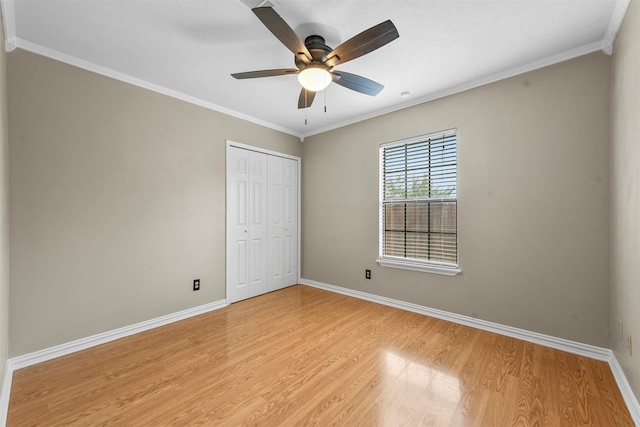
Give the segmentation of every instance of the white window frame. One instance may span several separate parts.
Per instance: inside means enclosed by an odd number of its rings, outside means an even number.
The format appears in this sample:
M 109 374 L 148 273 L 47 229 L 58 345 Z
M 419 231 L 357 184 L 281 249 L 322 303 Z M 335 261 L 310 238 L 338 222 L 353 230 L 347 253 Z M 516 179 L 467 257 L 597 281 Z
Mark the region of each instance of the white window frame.
M 458 147 L 457 138 L 457 129 L 453 128 L 448 130 L 381 144 L 379 148 L 379 205 L 378 209 L 379 215 L 379 253 L 376 262 L 382 266 L 437 274 L 449 276 L 454 276 L 461 273 L 459 255 L 459 244 L 456 245 L 458 264 L 450 264 L 433 261 L 383 255 L 384 249 L 384 186 L 384 173 L 383 169 L 384 149 L 390 147 L 420 142 L 430 139 L 434 139 L 456 134 L 456 152 Z M 456 202 L 458 200 L 456 188 Z M 456 166 L 456 177 L 457 175 L 457 164 Z

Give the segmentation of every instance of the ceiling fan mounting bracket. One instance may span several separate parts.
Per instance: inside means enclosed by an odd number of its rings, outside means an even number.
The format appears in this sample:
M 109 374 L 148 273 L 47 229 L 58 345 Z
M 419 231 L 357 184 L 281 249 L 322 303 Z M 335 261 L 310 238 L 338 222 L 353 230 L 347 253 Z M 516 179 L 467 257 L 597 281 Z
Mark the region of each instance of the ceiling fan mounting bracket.
M 294 61 L 297 68 L 301 70 L 312 64 L 316 65 L 323 65 L 323 68 L 330 70 L 332 67 L 324 65 L 326 57 L 333 49 L 325 44 L 325 40 L 322 36 L 316 35 L 311 35 L 305 38 L 304 45 L 312 56 L 312 60 L 309 61 L 305 53 L 301 52 L 294 56 Z

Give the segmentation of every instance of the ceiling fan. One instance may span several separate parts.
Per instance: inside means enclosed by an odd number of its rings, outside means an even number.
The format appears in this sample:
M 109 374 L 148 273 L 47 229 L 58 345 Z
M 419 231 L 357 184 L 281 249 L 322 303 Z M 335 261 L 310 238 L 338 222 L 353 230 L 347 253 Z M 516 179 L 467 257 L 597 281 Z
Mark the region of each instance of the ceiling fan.
M 334 67 L 369 53 L 385 45 L 399 37 L 397 29 L 390 20 L 385 21 L 362 32 L 333 49 L 326 45 L 324 38 L 318 35 L 307 36 L 304 44 L 291 28 L 272 7 L 259 7 L 251 9 L 265 26 L 293 53 L 296 68 L 262 70 L 230 74 L 237 79 L 256 78 L 296 74 L 302 87 L 298 102 L 298 109 L 310 107 L 317 91 L 325 89 L 332 81 L 344 87 L 366 95 L 375 96 L 385 87 L 374 81 L 355 74 L 333 70 Z

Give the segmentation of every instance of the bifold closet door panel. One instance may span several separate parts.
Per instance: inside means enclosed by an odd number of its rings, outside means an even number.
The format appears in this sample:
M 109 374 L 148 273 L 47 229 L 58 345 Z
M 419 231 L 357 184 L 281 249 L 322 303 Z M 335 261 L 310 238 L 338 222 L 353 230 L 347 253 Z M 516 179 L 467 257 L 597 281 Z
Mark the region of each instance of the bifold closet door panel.
M 248 151 L 229 146 L 227 157 L 227 250 L 226 248 L 227 264 L 227 299 L 229 303 L 245 299 L 250 297 L 249 272 L 249 220 L 248 216 L 249 192 L 249 155 Z
M 267 155 L 229 146 L 227 170 L 227 231 L 229 235 L 227 239 L 227 300 L 231 303 L 267 292 L 267 258 L 268 254 L 267 237 Z
M 280 289 L 284 287 L 284 277 L 283 273 L 284 269 L 284 203 L 283 198 L 284 194 L 283 181 L 283 158 L 275 156 L 269 156 L 268 161 L 268 184 L 269 188 L 268 195 L 268 217 L 269 225 L 268 236 L 269 240 L 268 263 L 268 290 L 271 291 Z
M 283 237 L 284 251 L 283 255 L 284 259 L 283 265 L 284 271 L 283 276 L 283 287 L 290 286 L 298 283 L 298 223 L 299 219 L 298 204 L 298 161 L 291 159 L 283 159 L 283 185 L 284 233 Z
M 249 151 L 250 162 L 250 166 L 249 217 L 250 221 L 249 234 L 250 238 L 249 259 L 250 296 L 256 296 L 267 292 L 268 274 L 268 197 L 268 189 L 267 185 L 268 177 L 268 158 L 267 154 Z

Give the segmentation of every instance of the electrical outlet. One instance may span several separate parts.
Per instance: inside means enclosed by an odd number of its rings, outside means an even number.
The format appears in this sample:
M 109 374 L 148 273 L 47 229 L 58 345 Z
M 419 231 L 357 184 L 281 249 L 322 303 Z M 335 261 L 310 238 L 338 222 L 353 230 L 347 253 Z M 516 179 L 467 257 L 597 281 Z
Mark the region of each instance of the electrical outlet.
M 630 356 L 632 355 L 632 339 L 631 335 L 627 335 L 627 349 Z
M 200 290 L 200 279 L 194 279 L 193 282 L 193 291 L 197 291 Z
M 365 271 L 365 278 L 367 279 L 371 279 L 371 270 L 367 269 Z

